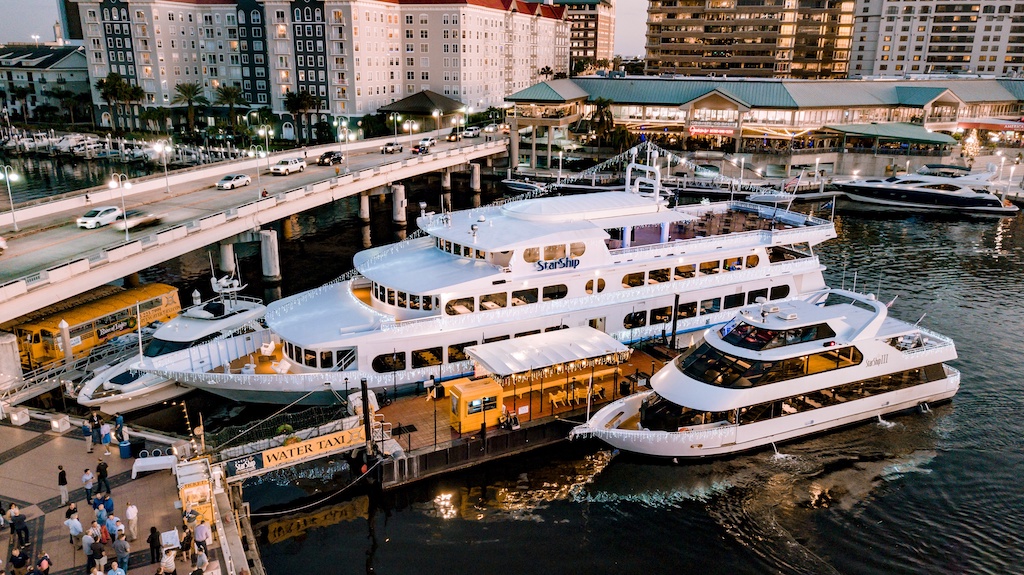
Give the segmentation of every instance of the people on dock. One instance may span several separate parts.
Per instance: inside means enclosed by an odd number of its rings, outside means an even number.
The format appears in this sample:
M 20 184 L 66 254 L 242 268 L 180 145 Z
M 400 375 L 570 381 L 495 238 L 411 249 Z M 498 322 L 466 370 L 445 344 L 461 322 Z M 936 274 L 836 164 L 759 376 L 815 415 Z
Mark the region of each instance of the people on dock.
M 67 519 L 74 515 L 78 514 L 77 502 L 71 502 L 65 512 L 65 517 Z
M 87 503 L 91 504 L 93 500 L 92 496 L 95 477 L 90 469 L 86 468 L 81 479 L 84 488 Z
M 109 422 L 103 422 L 100 426 L 100 431 L 101 439 L 104 449 L 104 455 L 111 455 L 109 447 L 112 439 L 111 434 L 112 430 L 111 426 Z
M 19 547 L 24 547 L 28 545 L 29 533 L 25 516 L 21 513 L 19 508 L 13 504 L 12 504 L 9 518 L 13 532 L 17 537 Z
M 182 535 L 180 551 L 182 555 L 182 559 L 187 562 L 191 562 L 193 553 L 193 548 L 194 540 L 193 531 L 186 522 L 183 528 L 183 535 Z
M 15 547 L 11 552 L 8 564 L 10 566 L 12 575 L 25 575 L 28 570 L 28 559 L 27 555 L 21 552 L 20 548 Z
M 151 564 L 154 564 L 161 560 L 160 553 L 161 543 L 160 538 L 160 534 L 155 526 L 152 526 L 146 541 L 149 545 L 151 560 Z
M 107 571 L 107 575 L 126 575 L 125 570 L 120 567 L 118 561 L 112 561 L 111 564 L 111 568 Z
M 62 465 L 58 465 L 58 483 L 61 499 L 61 505 L 62 507 L 67 505 L 69 501 L 68 484 L 67 475 Z
M 69 542 L 74 545 L 80 540 L 83 535 L 84 530 L 77 514 L 75 514 L 65 520 L 64 524 L 69 528 Z
M 102 490 L 106 492 L 109 495 L 111 491 L 110 485 L 108 479 L 108 464 L 101 459 L 98 459 L 98 463 L 96 468 L 97 490 L 97 494 Z
M 35 568 L 37 575 L 49 575 L 50 569 L 52 565 L 52 561 L 49 556 L 47 552 L 42 552 L 39 557 L 36 563 Z
M 131 549 L 125 535 L 122 533 L 114 543 L 113 547 L 118 565 L 125 569 L 128 568 Z
M 138 537 L 138 509 L 136 505 L 128 500 L 124 515 L 127 522 L 127 537 L 128 541 L 135 541 Z
M 160 564 L 161 572 L 168 575 L 177 575 L 176 571 L 175 550 L 173 549 L 167 549 L 165 552 Z
M 84 437 L 86 445 L 87 450 L 85 451 L 88 453 L 93 453 L 93 430 L 88 420 L 84 420 L 82 426 L 82 433 Z
M 85 531 L 81 539 L 82 547 L 85 553 L 87 570 L 90 571 L 95 567 L 95 559 L 92 555 L 92 546 L 95 541 L 91 531 Z
M 201 518 L 195 530 L 194 538 L 197 549 L 207 553 L 208 549 L 208 545 L 211 541 L 212 537 L 212 532 L 209 525 L 206 522 L 205 518 Z

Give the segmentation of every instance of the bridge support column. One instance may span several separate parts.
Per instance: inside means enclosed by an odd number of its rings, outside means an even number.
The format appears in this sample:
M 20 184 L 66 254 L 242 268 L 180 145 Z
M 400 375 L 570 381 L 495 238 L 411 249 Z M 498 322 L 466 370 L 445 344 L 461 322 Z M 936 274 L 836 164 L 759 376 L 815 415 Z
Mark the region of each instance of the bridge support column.
M 473 163 L 475 164 L 470 164 L 470 185 L 471 191 L 476 192 L 481 192 L 481 165 Z
M 234 243 L 219 243 L 220 253 L 220 257 L 219 268 L 226 273 L 234 273 L 235 269 L 234 248 Z
M 443 190 L 451 190 L 452 187 L 451 182 L 451 173 L 447 168 L 441 172 L 441 185 Z
M 391 188 L 393 204 L 393 222 L 397 224 L 406 225 L 406 211 L 407 203 L 404 186 L 399 184 L 393 184 Z
M 364 225 L 361 230 L 362 234 L 362 244 L 364 249 L 372 247 L 371 229 L 369 225 Z
M 366 223 L 370 222 L 370 213 L 369 194 L 366 192 L 362 192 L 359 197 L 359 207 L 358 214 L 361 221 Z
M 139 287 L 142 285 L 140 277 L 138 272 L 129 275 L 124 278 L 124 283 L 125 287 Z
M 261 261 L 263 273 L 263 280 L 269 282 L 279 282 L 281 279 L 281 271 L 279 255 L 278 239 L 276 230 L 260 230 Z

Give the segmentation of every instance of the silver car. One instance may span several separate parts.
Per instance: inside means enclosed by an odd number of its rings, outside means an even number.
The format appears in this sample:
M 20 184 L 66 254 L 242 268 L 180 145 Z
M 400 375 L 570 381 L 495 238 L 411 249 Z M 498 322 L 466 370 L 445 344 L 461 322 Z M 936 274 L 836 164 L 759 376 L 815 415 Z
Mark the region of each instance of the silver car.
M 246 186 L 251 183 L 251 179 L 249 176 L 242 174 L 230 174 L 225 176 L 217 182 L 216 187 L 219 189 L 225 189 L 229 190 L 241 186 Z
M 80 228 L 91 229 L 105 226 L 114 222 L 122 213 L 121 209 L 115 206 L 102 206 L 90 210 L 85 214 L 76 220 L 77 226 Z

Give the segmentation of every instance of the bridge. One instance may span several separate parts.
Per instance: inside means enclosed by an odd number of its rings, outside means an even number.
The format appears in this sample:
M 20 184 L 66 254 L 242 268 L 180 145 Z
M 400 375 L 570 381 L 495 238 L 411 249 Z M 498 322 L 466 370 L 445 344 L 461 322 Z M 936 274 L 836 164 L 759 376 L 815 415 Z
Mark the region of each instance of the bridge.
M 265 168 L 280 158 L 302 156 L 302 149 L 278 153 L 269 158 L 224 162 L 200 169 L 156 175 L 134 182 L 132 188 L 96 189 L 29 206 L 15 206 L 17 224 L 27 233 L 8 237 L 9 246 L 0 266 L 0 324 L 35 310 L 189 252 L 257 229 L 262 225 L 350 196 L 361 195 L 360 215 L 368 218 L 368 194 L 388 192 L 387 187 L 401 180 L 441 170 L 444 182 L 450 183 L 450 173 L 477 160 L 507 153 L 507 140 L 481 142 L 440 143 L 427 155 L 408 157 L 408 144 L 405 153 L 386 155 L 377 151 L 383 140 L 347 144 L 348 163 L 320 168 L 314 164 L 321 151 L 337 149 L 335 145 L 308 149 L 308 167 L 304 172 L 282 177 L 272 177 Z M 123 205 L 128 209 L 137 208 L 160 215 L 163 225 L 150 231 L 124 233 L 107 227 L 93 230 L 77 229 L 74 219 L 95 205 Z M 258 174 L 251 185 L 228 191 L 214 190 L 216 180 L 229 173 Z M 394 185 L 395 221 L 404 221 L 404 189 Z M 12 225 L 11 211 L 0 213 L 0 226 Z M 473 166 L 473 180 L 479 188 L 479 166 Z

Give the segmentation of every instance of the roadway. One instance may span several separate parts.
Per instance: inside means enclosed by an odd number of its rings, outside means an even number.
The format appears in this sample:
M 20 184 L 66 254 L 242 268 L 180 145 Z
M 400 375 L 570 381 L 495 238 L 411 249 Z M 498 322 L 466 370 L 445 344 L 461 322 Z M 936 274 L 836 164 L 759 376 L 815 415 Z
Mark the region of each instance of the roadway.
M 428 156 L 412 156 L 408 144 L 402 153 L 380 154 L 378 147 L 382 140 L 363 150 L 350 150 L 347 166 L 354 180 L 345 175 L 346 163 L 330 166 L 316 166 L 315 161 L 323 151 L 337 148 L 333 146 L 309 148 L 306 171 L 284 176 L 270 176 L 265 159 L 261 164 L 259 180 L 253 168 L 237 170 L 253 178 L 250 185 L 231 190 L 217 190 L 215 184 L 225 172 L 223 168 L 214 176 L 199 170 L 184 182 L 171 184 L 168 194 L 161 174 L 155 190 L 136 191 L 124 196 L 125 210 L 142 210 L 159 216 L 159 224 L 129 231 L 130 243 L 123 251 L 130 257 L 136 252 L 169 242 L 153 239 L 168 229 L 189 227 L 189 235 L 201 227 L 197 223 L 207 218 L 215 224 L 201 226 L 203 230 L 237 214 L 245 212 L 248 229 L 330 201 L 331 197 L 319 199 L 316 203 L 290 201 L 297 190 L 306 189 L 306 201 L 314 195 L 311 185 L 337 178 L 336 167 L 343 177 L 331 184 L 333 197 L 353 195 L 388 182 L 458 164 L 467 159 L 458 151 L 470 153 L 474 159 L 504 150 L 471 150 L 484 140 L 478 137 L 458 143 L 439 142 Z M 77 228 L 75 220 L 91 207 L 102 205 L 121 206 L 120 195 L 106 194 L 109 198 L 72 209 L 52 211 L 44 216 L 18 222 L 21 231 L 7 234 L 8 249 L 0 258 L 0 291 L 16 280 L 26 280 L 28 294 L 22 293 L 21 286 L 0 295 L 0 321 L 5 321 L 57 300 L 47 296 L 45 303 L 25 296 L 31 294 L 38 276 L 51 283 L 74 284 L 61 286 L 60 295 L 67 297 L 111 280 L 110 275 L 87 282 L 69 282 L 47 277 L 47 271 L 67 262 L 90 260 L 88 267 L 96 268 L 100 260 L 119 261 L 108 256 L 127 244 L 124 232 L 110 226 L 89 230 Z M 142 269 L 163 260 L 150 257 L 134 263 L 132 267 Z M 302 156 L 301 149 L 269 158 L 272 164 L 282 157 Z M 240 227 L 234 231 L 224 229 L 215 242 L 239 232 Z M 195 248 L 193 243 L 175 251 L 183 253 Z M 19 300 L 23 300 L 17 310 L 5 309 Z M 258 201 L 264 187 L 270 199 Z M 76 269 L 72 275 L 83 275 L 88 269 Z M 447 166 L 434 166 L 436 159 Z M 183 179 L 172 174 L 170 181 Z M 88 287 L 79 287 L 79 283 L 89 283 Z M 222 214 L 215 222 L 211 216 Z

